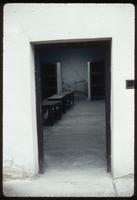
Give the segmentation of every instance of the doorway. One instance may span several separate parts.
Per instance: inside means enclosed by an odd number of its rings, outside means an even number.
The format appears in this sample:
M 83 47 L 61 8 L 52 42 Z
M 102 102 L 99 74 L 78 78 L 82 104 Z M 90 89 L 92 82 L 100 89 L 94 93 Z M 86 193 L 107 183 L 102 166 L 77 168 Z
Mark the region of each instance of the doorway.
M 42 48 L 48 49 L 49 51 L 53 48 L 56 52 L 56 54 L 59 54 L 59 48 L 63 50 L 63 51 L 67 51 L 67 48 L 88 48 L 86 49 L 95 48 L 93 49 L 100 48 L 105 48 L 105 55 L 104 60 L 96 61 L 94 62 L 90 61 L 90 96 L 92 101 L 99 100 L 104 100 L 105 104 L 105 112 L 106 134 L 106 156 L 107 168 L 107 172 L 111 171 L 111 143 L 110 120 L 110 101 L 111 77 L 110 70 L 111 40 L 107 40 L 103 41 L 97 41 L 75 42 L 77 41 L 72 42 L 52 43 L 39 45 L 35 45 L 35 60 L 36 94 L 36 99 L 37 105 L 36 103 L 37 113 L 37 125 L 38 141 L 39 163 L 39 172 L 42 173 L 45 171 L 44 150 L 43 124 L 42 109 L 42 101 L 46 98 L 51 96 L 57 93 L 57 76 L 56 65 L 53 59 L 53 63 L 48 63 L 41 61 L 42 55 L 40 58 L 40 52 Z M 44 71 L 45 69 L 48 75 L 44 76 Z M 79 96 L 77 89 L 76 98 Z M 78 86 L 75 83 L 75 87 L 80 87 Z

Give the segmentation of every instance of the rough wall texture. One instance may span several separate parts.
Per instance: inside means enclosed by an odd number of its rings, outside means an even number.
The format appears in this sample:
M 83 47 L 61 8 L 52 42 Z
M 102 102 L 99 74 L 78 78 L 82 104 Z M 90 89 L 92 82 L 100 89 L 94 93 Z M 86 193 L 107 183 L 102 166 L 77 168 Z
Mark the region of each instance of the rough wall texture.
M 87 81 L 85 80 L 80 80 L 76 81 L 78 80 L 70 82 L 69 83 L 64 80 L 63 83 L 63 90 L 65 91 L 72 90 L 76 93 L 75 94 L 81 93 L 86 96 L 88 95 L 87 86 Z
M 33 176 L 33 172 L 32 174 L 31 170 L 29 171 L 26 170 L 23 165 L 21 166 L 22 165 L 18 165 L 13 161 L 15 160 L 11 160 L 9 159 L 4 161 L 3 176 L 3 180 L 14 179 L 20 178 L 20 179 L 24 178 L 22 179 L 27 178 Z

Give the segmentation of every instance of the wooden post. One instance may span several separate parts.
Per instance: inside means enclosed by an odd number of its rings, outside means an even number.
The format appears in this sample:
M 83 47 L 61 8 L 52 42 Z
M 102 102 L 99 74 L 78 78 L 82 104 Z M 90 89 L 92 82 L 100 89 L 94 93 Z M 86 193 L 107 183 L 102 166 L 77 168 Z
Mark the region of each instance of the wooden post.
M 87 68 L 88 82 L 88 99 L 91 100 L 91 89 L 90 84 L 91 80 L 90 73 L 90 62 L 88 60 L 87 64 Z
M 62 93 L 62 74 L 61 63 L 59 62 L 57 62 L 57 94 L 61 95 Z

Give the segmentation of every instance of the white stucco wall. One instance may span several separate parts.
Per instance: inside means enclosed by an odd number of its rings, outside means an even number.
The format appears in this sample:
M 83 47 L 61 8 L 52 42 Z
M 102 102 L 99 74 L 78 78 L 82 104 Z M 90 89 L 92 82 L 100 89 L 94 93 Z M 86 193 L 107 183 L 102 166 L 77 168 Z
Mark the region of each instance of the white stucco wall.
M 112 79 L 111 88 L 111 121 L 112 143 L 112 172 L 114 177 L 125 175 L 134 172 L 134 90 L 127 90 L 125 86 L 126 79 L 134 79 L 134 7 L 130 4 L 78 4 L 6 4 L 4 8 L 4 61 L 3 76 L 4 80 L 3 91 L 3 143 L 4 163 L 5 169 L 10 170 L 14 166 L 24 172 L 33 174 L 38 172 L 37 149 L 36 119 L 35 96 L 34 65 L 33 60 L 33 53 L 30 42 L 46 42 L 58 40 L 87 39 L 112 38 L 112 49 L 111 72 Z M 14 164 L 10 166 L 9 160 L 13 160 Z

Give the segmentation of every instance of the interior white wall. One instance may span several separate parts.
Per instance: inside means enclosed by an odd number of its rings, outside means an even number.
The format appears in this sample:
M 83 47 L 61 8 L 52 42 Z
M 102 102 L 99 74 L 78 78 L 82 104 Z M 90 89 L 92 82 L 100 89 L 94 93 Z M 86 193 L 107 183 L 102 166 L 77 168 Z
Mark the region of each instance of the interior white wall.
M 134 8 L 132 4 L 16 4 L 6 4 L 4 8 L 4 65 L 3 76 L 4 80 L 3 89 L 3 130 L 4 166 L 12 158 L 15 164 L 23 168 L 25 172 L 30 172 L 33 174 L 38 171 L 37 142 L 35 98 L 34 71 L 34 67 L 32 59 L 32 54 L 30 42 L 45 42 L 61 40 L 84 39 L 112 38 L 111 81 L 111 114 L 112 152 L 112 172 L 114 177 L 125 175 L 134 172 L 134 90 L 127 90 L 125 86 L 126 79 L 134 79 Z
M 61 62 L 62 68 L 62 73 L 63 89 L 66 90 L 71 89 L 75 91 L 75 93 L 77 92 L 81 92 L 87 96 L 88 94 L 88 86 L 87 88 L 88 83 L 87 76 L 88 76 L 87 71 L 87 61 L 96 62 L 94 61 L 104 60 L 105 62 L 106 56 L 105 57 L 106 50 L 106 46 L 101 46 L 103 47 L 92 47 L 84 48 L 80 47 L 74 48 L 70 47 L 58 48 L 40 48 L 39 51 L 39 59 L 41 62 L 54 63 Z

